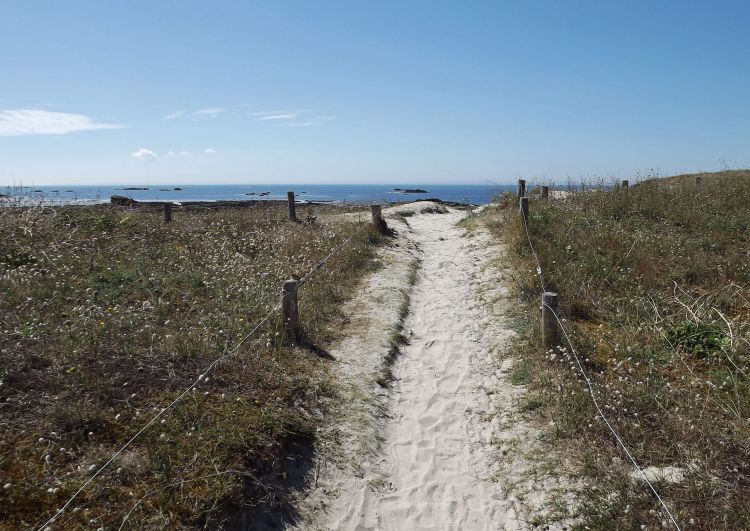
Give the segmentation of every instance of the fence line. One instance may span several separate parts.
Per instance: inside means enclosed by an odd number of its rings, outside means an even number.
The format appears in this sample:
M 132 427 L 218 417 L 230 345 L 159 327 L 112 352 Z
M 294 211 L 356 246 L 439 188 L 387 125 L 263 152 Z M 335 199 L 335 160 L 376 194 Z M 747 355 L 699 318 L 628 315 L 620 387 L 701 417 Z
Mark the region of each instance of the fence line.
M 599 405 L 592 385 L 582 365 L 575 349 L 562 322 L 557 313 L 550 305 L 543 303 L 545 307 L 551 311 L 564 335 L 588 388 L 592 400 L 600 416 L 623 450 L 641 475 L 664 509 L 675 527 L 678 531 L 681 529 L 674 517 L 663 500 L 660 496 L 644 471 L 637 462 L 624 442 L 616 431 L 612 426 Z
M 353 232 L 346 240 L 341 243 L 336 247 L 325 257 L 321 260 L 306 273 L 298 282 L 300 286 L 307 281 L 310 276 L 315 272 L 321 269 L 326 262 L 340 249 L 345 245 L 349 243 L 353 238 L 366 228 L 366 226 Z
M 610 423 L 600 406 L 595 396 L 595 392 L 591 381 L 586 373 L 564 325 L 555 308 L 543 301 L 542 307 L 547 309 L 555 318 L 559 327 L 562 331 L 576 361 L 578 368 L 586 383 L 589 393 L 597 411 L 609 430 L 656 497 L 676 529 L 681 531 L 680 527 L 672 513 L 655 488 L 642 468 L 638 463 L 621 437 Z M 547 291 L 543 280 L 542 271 L 538 256 L 531 239 L 528 227 L 528 216 L 524 216 L 520 204 L 521 198 L 519 198 L 519 211 L 525 230 L 530 248 L 536 261 L 537 267 L 537 272 L 543 292 Z
M 528 216 L 524 216 L 520 204 L 520 199 L 519 201 L 519 210 L 529 245 L 536 262 L 536 272 L 540 282 L 541 287 L 543 292 L 547 292 L 546 286 L 543 279 L 542 270 L 538 256 L 532 242 L 529 231 L 528 226 Z
M 277 303 L 233 348 L 209 364 L 192 384 L 180 393 L 170 404 L 163 408 L 146 424 L 121 447 L 75 492 L 57 512 L 42 524 L 36 527 L 37 531 L 44 531 L 47 526 L 59 518 L 77 497 L 125 450 L 142 434 L 197 386 L 217 364 L 237 352 L 242 345 L 270 319 L 273 314 L 281 309 L 286 295 L 284 294 L 279 299 Z M 356 230 L 345 240 L 339 244 L 326 256 L 308 271 L 298 282 L 298 286 L 307 281 L 313 273 L 320 270 L 327 261 L 345 245 L 352 241 L 355 236 L 366 228 L 362 227 Z

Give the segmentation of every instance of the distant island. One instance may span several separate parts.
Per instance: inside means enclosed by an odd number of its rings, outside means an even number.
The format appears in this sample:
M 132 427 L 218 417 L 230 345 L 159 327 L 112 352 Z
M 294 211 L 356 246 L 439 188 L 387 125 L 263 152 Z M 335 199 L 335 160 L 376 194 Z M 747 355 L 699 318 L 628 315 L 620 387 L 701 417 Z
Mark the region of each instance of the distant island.
M 395 191 L 403 193 L 415 193 L 413 194 L 420 193 L 418 194 L 428 193 L 427 191 L 419 188 L 409 189 L 398 188 L 394 188 L 394 192 Z
M 145 187 L 124 187 L 126 188 L 116 189 L 119 190 L 150 190 L 149 188 Z

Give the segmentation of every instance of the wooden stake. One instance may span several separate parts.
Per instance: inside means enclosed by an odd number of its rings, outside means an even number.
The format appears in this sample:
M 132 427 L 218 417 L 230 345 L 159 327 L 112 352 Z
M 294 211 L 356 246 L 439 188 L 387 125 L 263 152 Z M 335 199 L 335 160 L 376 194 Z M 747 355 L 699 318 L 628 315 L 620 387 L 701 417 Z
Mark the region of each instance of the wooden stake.
M 293 191 L 289 191 L 287 195 L 288 195 L 288 214 L 289 220 L 293 221 L 297 221 L 295 209 L 295 195 Z
M 299 325 L 298 298 L 298 281 L 293 279 L 284 282 L 282 289 L 283 298 L 282 307 L 282 316 L 284 327 L 284 337 L 295 343 L 299 341 L 300 334 Z
M 547 199 L 549 195 L 549 186 L 542 186 L 541 197 L 543 199 Z
M 526 196 L 526 181 L 523 179 L 519 179 L 518 182 L 518 187 L 517 196 L 520 198 Z
M 542 325 L 543 343 L 544 347 L 548 349 L 556 346 L 558 338 L 558 324 L 555 315 L 558 310 L 558 294 L 554 292 L 544 292 L 542 298 Z
M 521 197 L 520 202 L 520 206 L 524 222 L 527 223 L 528 221 L 529 212 L 528 197 Z
M 164 223 L 170 223 L 172 220 L 172 209 L 171 211 L 172 204 L 170 203 L 164 203 L 163 206 L 163 213 Z
M 385 221 L 382 216 L 382 212 L 381 205 L 371 205 L 372 223 L 381 234 L 385 234 L 387 230 L 387 225 Z

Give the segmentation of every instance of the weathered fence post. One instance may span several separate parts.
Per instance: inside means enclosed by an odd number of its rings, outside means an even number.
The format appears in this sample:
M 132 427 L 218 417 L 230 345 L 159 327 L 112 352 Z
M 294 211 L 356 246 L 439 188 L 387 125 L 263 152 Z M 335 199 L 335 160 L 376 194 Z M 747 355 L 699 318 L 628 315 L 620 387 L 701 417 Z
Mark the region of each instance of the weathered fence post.
M 523 219 L 524 223 L 528 223 L 529 210 L 528 197 L 521 197 L 520 202 L 520 206 Z
M 525 196 L 526 194 L 526 181 L 523 179 L 519 179 L 518 182 L 518 187 L 517 196 L 520 198 Z
M 293 191 L 290 191 L 287 193 L 288 197 L 288 214 L 289 220 L 293 221 L 297 221 L 295 209 L 295 195 Z
M 542 298 L 542 324 L 543 344 L 546 349 L 552 348 L 557 344 L 558 336 L 558 324 L 556 316 L 558 309 L 558 294 L 554 292 L 544 292 Z
M 622 188 L 627 189 L 629 186 L 629 181 L 627 180 L 622 180 Z
M 543 199 L 547 199 L 549 195 L 549 186 L 542 186 L 541 194 L 541 198 Z
M 381 234 L 385 233 L 387 229 L 387 225 L 385 221 L 382 216 L 381 205 L 371 205 L 372 222 L 375 227 Z
M 163 206 L 163 215 L 164 223 L 170 223 L 172 220 L 172 208 L 171 210 L 172 204 L 170 203 L 164 203 Z
M 282 289 L 283 298 L 282 305 L 282 315 L 284 330 L 284 336 L 289 340 L 293 342 L 297 342 L 300 336 L 299 323 L 298 300 L 298 286 L 299 284 L 297 280 L 292 279 L 284 282 Z

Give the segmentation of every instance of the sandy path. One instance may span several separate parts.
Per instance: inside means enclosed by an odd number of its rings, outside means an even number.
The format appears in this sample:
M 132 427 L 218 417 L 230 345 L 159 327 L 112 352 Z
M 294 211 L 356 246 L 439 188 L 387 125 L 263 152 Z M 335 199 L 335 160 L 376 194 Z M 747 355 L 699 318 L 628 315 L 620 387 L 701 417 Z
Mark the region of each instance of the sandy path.
M 541 430 L 517 412 L 525 397 L 525 387 L 511 383 L 516 358 L 508 348 L 514 333 L 509 328 L 513 301 L 508 293 L 504 254 L 484 228 L 468 233 L 456 224 L 466 214 L 452 210 L 447 214 L 419 214 L 428 204 L 422 203 L 390 208 L 384 213 L 399 235 L 384 257 L 384 266 L 365 284 L 362 301 L 353 301 L 351 314 L 365 318 L 345 342 L 333 351 L 339 379 L 345 382 L 346 400 L 337 402 L 337 413 L 319 440 L 319 472 L 315 477 L 314 488 L 299 501 L 301 519 L 294 528 L 309 530 L 502 530 L 532 529 L 530 522 L 545 522 L 545 529 L 565 529 L 568 523 L 548 514 L 554 505 L 570 498 L 570 483 L 564 474 L 554 473 L 543 456 L 551 452 L 539 445 Z M 375 383 L 387 366 L 388 339 L 398 328 L 398 300 L 409 295 L 405 278 L 415 258 L 422 260 L 415 286 L 411 289 L 409 311 L 402 330 L 409 342 L 402 346 L 392 371 L 394 377 L 389 390 Z M 403 218 L 394 214 L 413 209 L 417 214 Z
M 467 408 L 478 401 L 477 388 L 483 359 L 488 357 L 475 333 L 477 302 L 471 282 L 472 254 L 462 230 L 454 225 L 462 215 L 453 211 L 449 214 L 420 215 L 409 218 L 410 237 L 422 251 L 422 267 L 412 295 L 412 303 L 406 325 L 409 341 L 395 365 L 392 412 L 385 428 L 384 459 L 379 468 L 383 478 L 360 483 L 353 492 L 343 494 L 331 512 L 330 529 L 500 529 L 513 515 L 512 509 L 498 494 L 496 485 L 485 479 L 491 469 L 481 452 L 472 452 L 476 442 L 474 430 Z

